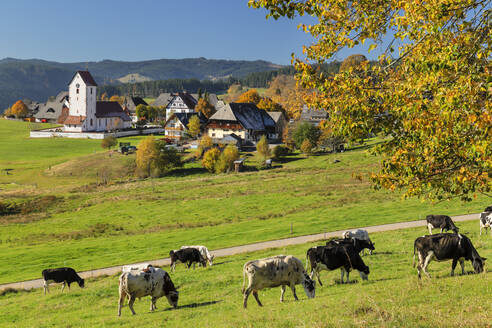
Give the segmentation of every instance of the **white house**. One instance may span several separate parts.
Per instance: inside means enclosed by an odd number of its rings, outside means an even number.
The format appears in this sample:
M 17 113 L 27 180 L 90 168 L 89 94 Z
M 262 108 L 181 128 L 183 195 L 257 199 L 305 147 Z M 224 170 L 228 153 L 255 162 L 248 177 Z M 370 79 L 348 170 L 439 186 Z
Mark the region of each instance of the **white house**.
M 118 102 L 104 101 L 96 101 L 97 85 L 92 76 L 88 71 L 77 71 L 69 84 L 69 98 L 65 105 L 69 110 L 68 115 L 63 122 L 65 131 L 70 132 L 77 132 L 96 131 L 100 132 L 118 129 L 130 128 L 132 122 L 129 116 L 121 107 Z
M 176 118 L 173 114 L 180 113 L 195 113 L 195 108 L 197 101 L 193 96 L 185 92 L 181 92 L 174 95 L 170 101 L 166 108 L 166 120 L 165 135 L 169 137 L 178 137 L 181 135 L 182 127 L 180 122 Z

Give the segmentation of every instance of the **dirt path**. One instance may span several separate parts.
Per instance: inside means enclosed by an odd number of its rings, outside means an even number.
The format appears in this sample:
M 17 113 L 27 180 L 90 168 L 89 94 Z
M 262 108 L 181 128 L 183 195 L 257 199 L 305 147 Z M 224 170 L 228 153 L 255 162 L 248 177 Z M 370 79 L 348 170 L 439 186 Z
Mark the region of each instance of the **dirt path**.
M 333 237 L 337 237 L 341 236 L 342 232 L 349 229 L 316 234 L 283 239 L 269 241 L 250 244 L 220 249 L 210 251 L 216 257 L 221 257 L 267 249 L 307 243 L 321 240 Z M 372 226 L 360 227 L 366 230 L 370 233 L 410 228 L 424 226 L 427 224 L 425 220 L 412 221 Z M 26 289 L 41 288 L 43 285 L 43 279 L 37 279 L 33 280 L 4 284 L 0 285 L 0 291 L 8 288 L 21 289 Z M 122 265 L 88 271 L 84 271 L 79 273 L 82 278 L 87 278 L 96 277 L 104 275 L 113 275 L 121 272 Z M 469 214 L 452 217 L 453 221 L 461 221 L 478 220 L 479 214 Z M 148 261 L 140 263 L 151 263 L 156 266 L 163 266 L 170 265 L 170 258 L 161 259 Z

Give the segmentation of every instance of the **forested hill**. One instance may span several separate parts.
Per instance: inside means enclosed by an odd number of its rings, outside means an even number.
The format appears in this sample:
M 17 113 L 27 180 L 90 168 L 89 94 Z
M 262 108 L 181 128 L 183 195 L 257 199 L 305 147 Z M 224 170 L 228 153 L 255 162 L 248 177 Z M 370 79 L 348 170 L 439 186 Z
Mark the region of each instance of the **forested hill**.
M 217 60 L 202 58 L 176 59 L 164 59 L 134 62 L 129 62 L 106 60 L 98 62 L 63 63 L 46 61 L 37 59 L 23 60 L 11 58 L 0 59 L 0 112 L 19 99 L 27 98 L 37 101 L 45 101 L 49 96 L 53 96 L 63 90 L 67 90 L 67 84 L 75 71 L 89 69 L 99 85 L 110 84 L 119 84 L 118 78 L 125 82 L 134 80 L 139 81 L 178 79 L 215 80 L 231 77 L 241 78 L 253 72 L 260 72 L 276 70 L 282 66 L 261 60 L 251 61 Z

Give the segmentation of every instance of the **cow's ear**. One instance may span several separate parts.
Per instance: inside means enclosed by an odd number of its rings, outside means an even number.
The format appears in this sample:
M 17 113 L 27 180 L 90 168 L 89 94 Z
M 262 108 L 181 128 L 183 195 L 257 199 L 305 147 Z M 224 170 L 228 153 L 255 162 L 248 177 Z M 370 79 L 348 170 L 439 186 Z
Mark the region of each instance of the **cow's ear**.
M 484 257 L 480 258 L 483 260 L 481 261 L 486 261 L 488 259 L 486 258 L 482 258 Z

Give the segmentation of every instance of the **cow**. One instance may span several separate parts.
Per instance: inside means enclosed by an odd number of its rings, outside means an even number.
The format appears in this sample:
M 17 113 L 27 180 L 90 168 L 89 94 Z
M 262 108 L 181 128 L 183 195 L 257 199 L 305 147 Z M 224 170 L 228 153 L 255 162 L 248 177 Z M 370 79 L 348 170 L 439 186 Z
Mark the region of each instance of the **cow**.
M 492 205 L 491 205 L 487 207 L 486 207 L 484 211 L 485 212 L 492 212 Z
M 201 263 L 205 268 L 207 263 L 205 259 L 196 248 L 184 248 L 186 249 L 175 250 L 171 250 L 169 254 L 171 259 L 171 271 L 175 271 L 176 262 L 189 263 L 187 264 L 188 270 L 193 263 L 193 269 L 195 269 L 195 263 Z
M 207 248 L 208 247 L 202 246 L 182 246 L 181 249 L 190 248 L 194 248 L 198 250 L 204 259 L 205 258 L 208 262 L 211 267 L 213 264 L 213 260 L 215 256 L 210 254 L 210 253 Z
M 459 228 L 457 227 L 449 216 L 445 215 L 428 215 L 426 218 L 429 234 L 432 234 L 432 229 L 435 228 L 441 228 L 440 233 L 443 233 L 443 231 L 447 231 L 451 230 L 455 233 L 457 234 L 459 232 Z
M 490 232 L 492 236 L 492 211 L 488 212 L 484 212 L 480 214 L 480 236 L 482 233 L 482 229 L 485 229 L 485 233 L 487 233 L 487 227 L 490 231 Z
M 246 262 L 243 268 L 243 286 L 242 291 L 244 296 L 243 301 L 244 308 L 247 308 L 247 299 L 252 292 L 259 306 L 262 306 L 258 296 L 258 291 L 263 289 L 281 286 L 281 291 L 280 302 L 283 302 L 286 286 L 290 287 L 296 301 L 298 300 L 295 289 L 295 285 L 300 284 L 303 286 L 308 298 L 315 298 L 315 283 L 306 273 L 300 260 L 290 255 L 278 255 L 273 257 Z M 245 290 L 245 279 L 248 275 L 248 285 Z
M 322 287 L 322 281 L 321 283 L 319 272 L 323 270 L 334 270 L 340 268 L 341 270 L 341 283 L 344 284 L 344 274 L 347 273 L 347 284 L 349 281 L 349 274 L 352 268 L 358 270 L 361 277 L 364 281 L 368 279 L 369 269 L 364 263 L 359 254 L 360 251 L 351 244 L 342 244 L 338 245 L 334 244 L 329 246 L 320 246 L 309 248 L 306 254 L 307 258 L 306 270 L 309 264 L 311 267 L 310 277 L 312 278 L 316 275 L 319 283 Z
M 44 295 L 48 291 L 49 293 L 49 283 L 53 282 L 58 283 L 63 283 L 61 291 L 63 292 L 65 285 L 68 285 L 68 289 L 70 289 L 70 283 L 77 282 L 81 288 L 84 288 L 85 283 L 83 279 L 79 276 L 73 268 L 67 267 L 62 268 L 48 269 L 43 270 L 42 274 L 44 282 L 43 287 L 44 285 Z
M 142 264 L 138 264 L 128 265 L 122 266 L 122 272 L 130 272 L 136 270 L 143 271 L 147 270 L 150 271 L 156 269 L 152 266 L 153 265 L 148 263 L 144 263 Z
M 374 245 L 370 239 L 367 230 L 361 229 L 355 229 L 357 230 L 346 231 L 342 234 L 342 238 L 356 238 L 354 239 L 364 240 Z M 371 250 L 369 252 L 372 256 L 372 250 L 373 252 L 374 248 L 372 249 L 368 248 Z
M 119 278 L 119 299 L 118 316 L 121 316 L 121 310 L 124 302 L 127 297 L 129 298 L 128 305 L 133 315 L 136 315 L 133 306 L 136 299 L 142 297 L 150 295 L 151 299 L 150 311 L 154 311 L 156 308 L 156 303 L 157 299 L 166 296 L 170 305 L 174 308 L 176 308 L 178 303 L 179 294 L 174 285 L 168 273 L 160 268 L 153 268 L 153 270 L 147 270 L 141 271 L 135 270 L 122 273 Z
M 427 267 L 432 259 L 439 261 L 453 260 L 451 272 L 451 276 L 454 276 L 454 271 L 457 263 L 459 260 L 463 274 L 465 274 L 464 267 L 464 260 L 471 260 L 475 273 L 481 273 L 483 270 L 483 263 L 486 259 L 479 256 L 478 253 L 472 244 L 469 238 L 461 234 L 455 234 L 441 233 L 438 234 L 423 236 L 416 239 L 414 243 L 414 250 L 413 265 L 415 268 L 415 254 L 418 253 L 418 262 L 417 267 L 419 280 L 421 277 L 421 270 L 430 278 L 430 275 L 427 271 Z
M 365 249 L 369 249 L 371 253 L 375 249 L 374 244 L 369 240 L 353 238 L 345 238 L 343 239 L 336 239 L 326 242 L 326 246 L 331 246 L 331 247 L 339 245 L 353 245 L 355 249 L 359 253 Z

